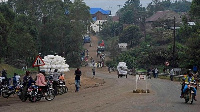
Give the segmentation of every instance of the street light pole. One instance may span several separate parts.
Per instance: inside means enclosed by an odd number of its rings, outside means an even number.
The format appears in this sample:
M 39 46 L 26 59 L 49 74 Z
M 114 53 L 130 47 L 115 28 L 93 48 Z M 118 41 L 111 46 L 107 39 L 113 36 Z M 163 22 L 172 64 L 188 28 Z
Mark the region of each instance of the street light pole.
M 176 33 L 175 29 L 176 31 L 175 26 L 176 28 L 175 23 L 175 19 L 176 19 L 174 15 L 174 26 L 173 37 L 174 35 L 173 40 L 173 67 L 175 67 L 175 37 L 176 35 L 174 34 Z

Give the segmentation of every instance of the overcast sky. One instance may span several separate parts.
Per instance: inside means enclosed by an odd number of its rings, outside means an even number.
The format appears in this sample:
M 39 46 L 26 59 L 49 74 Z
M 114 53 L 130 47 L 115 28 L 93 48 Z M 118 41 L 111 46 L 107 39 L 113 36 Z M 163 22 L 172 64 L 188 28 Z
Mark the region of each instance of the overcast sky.
M 111 10 L 112 15 L 116 15 L 115 14 L 119 8 L 119 5 L 121 9 L 122 8 L 124 4 L 127 0 L 85 0 L 83 1 L 87 4 L 86 5 L 92 8 L 101 8 L 105 10 Z M 148 4 L 149 3 L 153 1 L 151 0 L 140 0 L 140 2 L 142 5 L 142 6 L 146 7 Z M 186 0 L 189 1 L 193 1 L 191 0 Z M 70 0 L 73 1 L 75 0 Z M 159 0 L 161 1 L 163 0 Z M 172 1 L 174 0 L 170 0 Z
M 119 8 L 122 8 L 124 4 L 127 0 L 84 0 L 84 1 L 88 7 L 89 6 L 91 8 L 101 8 L 105 10 L 111 10 L 112 15 L 116 15 L 115 14 Z M 148 4 L 149 3 L 153 1 L 151 0 L 140 0 L 140 2 L 142 5 L 142 6 L 146 7 Z M 191 0 L 186 0 L 189 1 L 193 1 Z M 8 0 L 4 0 L 2 1 L 6 1 Z M 75 0 L 71 0 L 72 2 Z M 172 0 L 170 1 L 174 1 L 176 0 Z M 161 1 L 163 0 L 159 0 Z M 1 1 L 3 0 L 0 0 Z

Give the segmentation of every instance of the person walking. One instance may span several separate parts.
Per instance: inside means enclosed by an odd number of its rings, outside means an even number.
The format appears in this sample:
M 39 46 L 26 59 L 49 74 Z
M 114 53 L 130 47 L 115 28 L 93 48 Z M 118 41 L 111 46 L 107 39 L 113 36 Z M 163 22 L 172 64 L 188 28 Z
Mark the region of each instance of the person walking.
M 173 67 L 170 71 L 170 79 L 172 82 L 175 74 Z
M 155 68 L 155 78 L 158 78 L 158 72 L 159 72 L 157 68 Z
M 93 75 L 93 79 L 95 75 L 95 67 L 93 67 L 92 69 Z
M 108 70 L 108 72 L 111 73 L 111 67 L 109 65 Z
M 75 92 L 78 92 L 80 87 L 80 77 L 82 74 L 79 68 L 77 68 L 77 71 L 76 69 L 74 74 L 75 76 L 75 88 L 76 88 Z
M 147 75 L 148 79 L 151 79 L 151 73 L 150 75 L 151 69 L 149 69 L 151 68 L 147 69 Z

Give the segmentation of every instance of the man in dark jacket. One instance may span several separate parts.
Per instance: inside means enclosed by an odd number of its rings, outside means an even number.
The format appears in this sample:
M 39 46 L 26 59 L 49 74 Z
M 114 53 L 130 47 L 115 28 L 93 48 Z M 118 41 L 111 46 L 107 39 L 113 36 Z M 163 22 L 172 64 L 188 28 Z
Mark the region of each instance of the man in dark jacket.
M 3 69 L 2 72 L 2 77 L 1 75 L 2 79 L 2 85 L 8 84 L 8 80 L 6 71 Z
M 78 92 L 80 87 L 80 77 L 82 74 L 80 70 L 79 69 L 78 67 L 74 74 L 75 76 L 75 85 L 76 89 L 75 92 Z

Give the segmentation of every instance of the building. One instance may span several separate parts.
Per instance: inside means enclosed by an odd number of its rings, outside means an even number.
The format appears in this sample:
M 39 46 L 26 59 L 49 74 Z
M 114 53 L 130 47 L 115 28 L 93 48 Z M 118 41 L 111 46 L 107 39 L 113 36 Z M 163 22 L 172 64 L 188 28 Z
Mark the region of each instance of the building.
M 151 17 L 147 18 L 145 22 L 146 22 L 146 28 L 148 28 L 152 29 L 153 28 L 152 25 L 153 23 L 160 22 L 160 24 L 164 24 L 163 25 L 166 23 L 162 23 L 163 21 L 168 20 L 174 20 L 174 16 L 176 19 L 175 20 L 176 24 L 181 24 L 182 20 L 182 16 L 179 14 L 173 11 L 169 10 L 164 10 L 166 11 L 158 11 L 153 15 Z
M 91 24 L 90 28 L 96 33 L 100 31 L 102 29 L 102 25 L 109 19 L 109 15 L 111 15 L 111 11 L 109 10 L 104 10 L 100 8 L 90 8 L 90 13 L 92 17 L 93 21 Z
M 90 8 L 90 13 L 92 16 L 93 20 L 106 20 L 110 17 L 108 16 L 111 15 L 111 11 L 109 10 L 104 10 L 100 8 Z
M 102 27 L 105 22 L 107 22 L 107 20 L 96 20 L 95 22 L 91 23 L 91 26 L 90 26 L 92 30 L 96 33 L 102 30 Z

